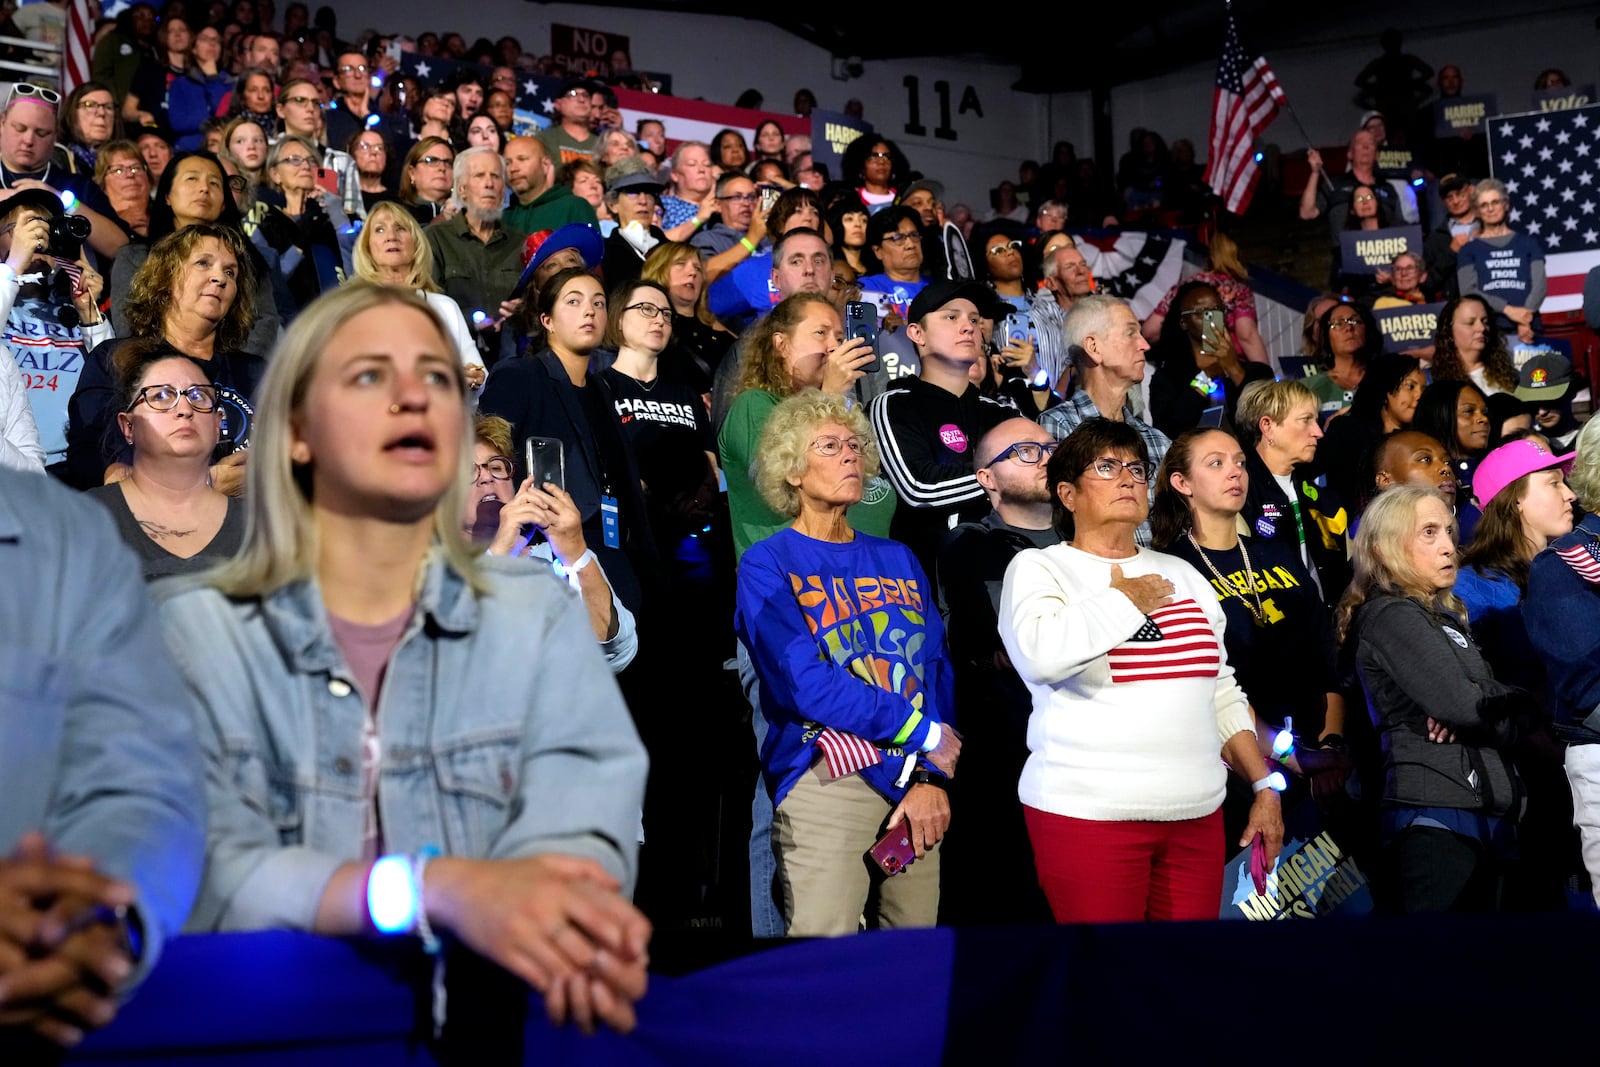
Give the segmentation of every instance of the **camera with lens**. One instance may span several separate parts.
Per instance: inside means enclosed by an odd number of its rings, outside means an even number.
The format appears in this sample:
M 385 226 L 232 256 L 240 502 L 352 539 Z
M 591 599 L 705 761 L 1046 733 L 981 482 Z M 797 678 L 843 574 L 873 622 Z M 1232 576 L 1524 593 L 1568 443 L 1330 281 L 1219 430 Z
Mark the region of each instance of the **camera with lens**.
M 91 225 L 88 219 L 80 215 L 61 214 L 52 219 L 49 225 L 47 251 L 50 256 L 69 261 L 76 261 L 81 253 L 83 245 L 91 234 Z

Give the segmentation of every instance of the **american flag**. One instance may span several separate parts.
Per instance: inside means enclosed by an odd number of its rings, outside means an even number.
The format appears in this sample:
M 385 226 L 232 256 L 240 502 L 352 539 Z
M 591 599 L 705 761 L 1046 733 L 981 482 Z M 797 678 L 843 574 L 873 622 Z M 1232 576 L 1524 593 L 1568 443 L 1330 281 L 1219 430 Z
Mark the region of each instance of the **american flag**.
M 1110 650 L 1108 657 L 1113 682 L 1157 681 L 1216 677 L 1221 663 L 1220 648 L 1216 632 L 1200 606 L 1191 599 L 1182 599 L 1151 612 L 1140 630 L 1129 640 Z
M 1077 247 L 1084 256 L 1099 291 L 1127 300 L 1135 315 L 1142 320 L 1150 315 L 1165 294 L 1181 282 L 1186 242 L 1166 234 L 1108 230 L 1091 232 L 1078 236 Z
M 1242 44 L 1231 12 L 1227 17 L 1223 49 L 1217 67 L 1206 182 L 1224 202 L 1228 211 L 1238 214 L 1247 208 L 1260 173 L 1255 156 L 1255 139 L 1288 101 L 1264 57 L 1250 58 Z
M 87 0 L 69 0 L 67 7 L 67 23 L 62 55 L 62 94 L 66 95 L 91 78 L 91 39 L 93 23 Z
M 1513 228 L 1537 238 L 1545 247 L 1548 294 L 1540 309 L 1547 314 L 1581 309 L 1584 276 L 1600 262 L 1600 105 L 1580 108 L 1502 116 L 1487 120 L 1492 175 L 1506 184 L 1512 203 L 1509 219 Z
M 1600 585 L 1600 542 L 1591 540 L 1556 550 L 1558 554 L 1586 581 L 1594 585 Z
M 551 124 L 563 79 L 558 77 L 537 76 L 519 72 L 517 94 L 514 103 L 516 133 L 520 135 L 530 134 Z M 402 52 L 400 62 L 401 72 L 416 78 L 423 86 L 442 85 L 463 66 L 472 69 L 487 83 L 491 69 L 443 57 L 423 55 L 415 52 Z
M 842 777 L 882 762 L 883 755 L 875 746 L 855 735 L 828 727 L 823 729 L 816 739 L 816 744 L 823 752 L 831 779 Z

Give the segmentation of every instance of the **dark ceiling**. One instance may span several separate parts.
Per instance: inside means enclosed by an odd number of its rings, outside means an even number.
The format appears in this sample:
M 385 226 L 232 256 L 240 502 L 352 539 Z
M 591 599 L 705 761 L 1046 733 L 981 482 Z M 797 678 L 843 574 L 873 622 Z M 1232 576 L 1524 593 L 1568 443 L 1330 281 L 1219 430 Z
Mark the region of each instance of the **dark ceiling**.
M 884 7 L 834 1 L 764 4 L 727 0 L 655 0 L 650 9 L 764 20 L 837 56 L 857 56 L 865 60 L 933 56 L 971 56 L 1018 64 L 1023 72 L 1015 88 L 1038 93 L 1085 90 L 1149 78 L 1201 62 L 1213 62 L 1220 47 L 1226 7 L 1222 0 L 1141 0 L 1124 8 L 1115 3 L 998 4 L 992 17 L 969 5 Z M 1240 0 L 1232 5 L 1247 48 L 1269 54 L 1281 47 L 1369 41 L 1376 56 L 1378 32 L 1392 25 L 1409 32 L 1447 25 L 1453 29 L 1500 26 L 1511 12 L 1502 0 L 1454 0 L 1449 4 L 1382 5 L 1371 0 L 1348 0 L 1334 7 L 1313 7 L 1283 0 Z M 1518 15 L 1561 10 L 1600 10 L 1596 4 L 1556 0 L 1524 0 L 1515 6 Z M 623 0 L 593 0 L 598 7 L 641 7 Z M 900 11 L 899 17 L 883 17 L 887 10 Z

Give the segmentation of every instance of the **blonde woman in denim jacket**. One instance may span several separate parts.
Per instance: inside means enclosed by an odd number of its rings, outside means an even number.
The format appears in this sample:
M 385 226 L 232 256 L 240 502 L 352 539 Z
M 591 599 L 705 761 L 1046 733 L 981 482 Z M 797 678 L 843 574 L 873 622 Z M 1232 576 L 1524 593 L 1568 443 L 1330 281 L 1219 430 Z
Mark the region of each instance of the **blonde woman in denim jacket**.
M 644 988 L 649 922 L 629 903 L 647 759 L 579 602 L 540 561 L 474 557 L 459 530 L 472 423 L 459 359 L 435 313 L 411 291 L 354 283 L 320 299 L 303 313 L 282 342 L 262 386 L 248 480 L 249 526 L 241 555 L 218 571 L 161 589 L 160 609 L 169 642 L 201 707 L 199 732 L 208 763 L 210 818 L 206 875 L 191 930 L 290 928 L 337 936 L 373 935 L 366 890 L 380 857 L 421 905 L 405 927 L 425 940 L 446 932 L 543 992 L 551 1019 L 629 1029 Z

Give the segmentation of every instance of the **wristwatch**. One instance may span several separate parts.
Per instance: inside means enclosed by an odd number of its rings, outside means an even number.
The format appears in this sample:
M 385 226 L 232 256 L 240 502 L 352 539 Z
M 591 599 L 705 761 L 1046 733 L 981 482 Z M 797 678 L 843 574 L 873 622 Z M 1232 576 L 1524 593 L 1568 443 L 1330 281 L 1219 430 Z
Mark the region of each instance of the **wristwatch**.
M 1332 748 L 1343 753 L 1348 754 L 1349 747 L 1344 737 L 1337 733 L 1331 733 L 1322 737 L 1319 741 L 1319 748 Z
M 922 768 L 918 768 L 912 772 L 909 780 L 910 784 L 924 784 L 933 786 L 942 790 L 948 790 L 948 778 L 944 776 Z

